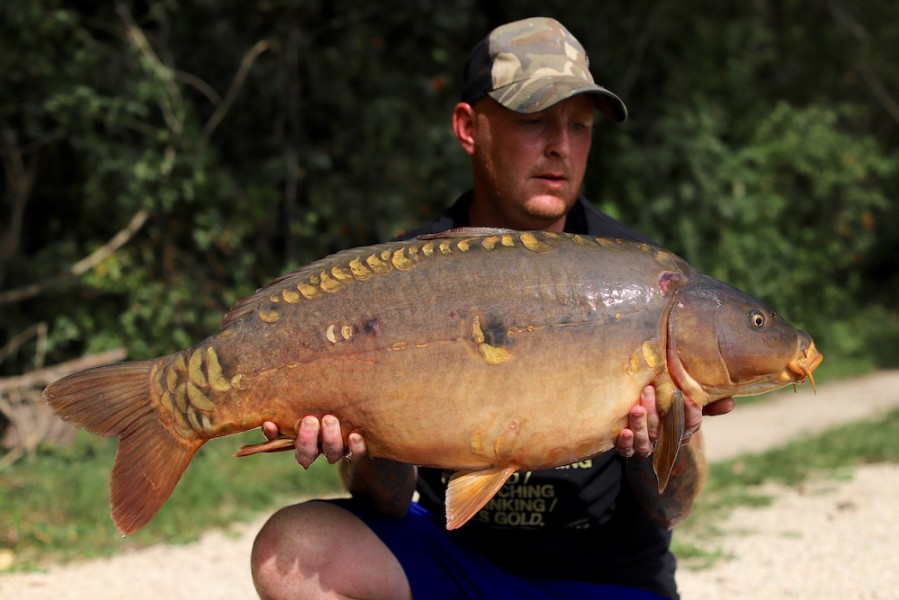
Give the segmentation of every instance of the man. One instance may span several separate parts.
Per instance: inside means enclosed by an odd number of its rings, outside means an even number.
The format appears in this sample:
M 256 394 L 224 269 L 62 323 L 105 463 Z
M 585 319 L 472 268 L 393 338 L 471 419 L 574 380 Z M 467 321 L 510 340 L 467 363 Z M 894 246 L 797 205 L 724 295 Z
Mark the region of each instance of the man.
M 353 500 L 307 502 L 282 509 L 271 518 L 257 537 L 252 556 L 253 577 L 263 598 L 506 598 L 644 598 L 677 597 L 669 529 L 689 512 L 706 470 L 698 430 L 703 412 L 688 399 L 685 403 L 687 433 L 669 487 L 659 496 L 649 457 L 659 428 L 653 388 L 645 387 L 616 443 L 616 450 L 577 464 L 541 472 L 516 474 L 486 507 L 458 531 L 446 532 L 442 509 L 448 473 L 366 457 L 364 438 L 352 432 L 345 446 L 336 417 L 306 417 L 297 424 L 296 458 L 306 468 L 322 453 L 332 463 L 344 458 L 341 475 Z M 627 117 L 622 100 L 593 82 L 582 45 L 557 21 L 536 17 L 498 27 L 474 48 L 465 69 L 465 88 L 453 114 L 453 128 L 461 146 L 472 158 L 473 186 L 442 217 L 409 236 L 463 226 L 483 226 L 561 231 L 644 240 L 642 236 L 593 209 L 580 194 L 591 142 L 595 111 L 619 123 Z M 729 398 L 708 406 L 707 414 L 726 413 L 734 406 Z M 278 434 L 277 427 L 267 422 L 262 429 L 269 438 Z M 417 503 L 410 502 L 416 487 L 421 496 Z

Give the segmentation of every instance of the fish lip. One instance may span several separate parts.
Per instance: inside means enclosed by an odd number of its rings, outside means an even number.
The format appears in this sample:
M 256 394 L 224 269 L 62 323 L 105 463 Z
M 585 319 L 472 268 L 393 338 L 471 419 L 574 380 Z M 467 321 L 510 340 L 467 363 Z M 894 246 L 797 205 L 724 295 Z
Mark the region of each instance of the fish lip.
M 824 359 L 823 355 L 818 351 L 813 340 L 808 339 L 808 347 L 804 347 L 804 340 L 800 342 L 799 353 L 787 364 L 787 370 L 793 374 L 793 380 L 800 383 L 809 378 L 813 388 L 816 389 L 814 378 L 812 374 Z

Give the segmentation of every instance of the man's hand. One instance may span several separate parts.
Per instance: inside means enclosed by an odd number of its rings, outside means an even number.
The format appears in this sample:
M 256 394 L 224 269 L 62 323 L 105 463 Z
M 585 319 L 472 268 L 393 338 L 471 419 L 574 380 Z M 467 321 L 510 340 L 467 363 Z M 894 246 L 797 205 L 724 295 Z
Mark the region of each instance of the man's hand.
M 344 459 L 340 469 L 341 481 L 352 496 L 367 503 L 378 513 L 397 519 L 405 514 L 411 502 L 416 483 L 416 470 L 414 466 L 383 459 L 360 460 L 368 456 L 363 436 L 357 432 L 350 433 L 344 443 L 339 421 L 334 415 L 326 415 L 319 419 L 314 416 L 306 416 L 295 424 L 295 454 L 297 462 L 307 469 L 321 453 L 332 464 Z M 265 421 L 262 425 L 262 433 L 270 440 L 278 437 L 282 434 L 275 422 Z
M 656 406 L 655 391 L 653 385 L 648 385 L 641 390 L 640 401 L 633 407 L 628 416 L 628 427 L 622 430 L 616 439 L 615 448 L 619 455 L 626 457 L 637 455 L 644 458 L 652 453 L 659 434 L 660 421 Z M 684 397 L 685 426 L 681 444 L 687 444 L 700 427 L 703 415 L 719 415 L 729 413 L 734 407 L 733 398 L 725 398 L 709 404 L 701 410 L 691 399 Z
M 309 468 L 319 455 L 323 454 L 328 462 L 332 464 L 343 458 L 348 462 L 355 462 L 366 455 L 366 449 L 363 437 L 357 432 L 349 433 L 346 445 L 343 438 L 338 419 L 332 415 L 326 415 L 320 420 L 314 416 L 307 416 L 297 422 L 295 426 L 296 439 L 295 448 L 296 461 L 305 468 Z M 277 438 L 281 433 L 276 423 L 266 420 L 262 425 L 262 431 L 266 438 L 270 440 Z

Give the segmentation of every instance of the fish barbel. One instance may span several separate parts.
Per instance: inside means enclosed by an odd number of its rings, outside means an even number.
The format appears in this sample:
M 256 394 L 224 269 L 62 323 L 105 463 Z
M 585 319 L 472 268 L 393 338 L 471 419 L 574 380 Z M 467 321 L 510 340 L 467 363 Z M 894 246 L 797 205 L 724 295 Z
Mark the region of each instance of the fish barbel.
M 218 333 L 185 350 L 153 360 L 129 362 L 84 371 L 49 385 L 43 396 L 61 418 L 91 432 L 120 439 L 111 480 L 112 519 L 123 535 L 145 525 L 166 501 L 196 451 L 209 439 L 252 429 L 269 419 L 289 433 L 303 415 L 338 416 L 344 435 L 359 431 L 371 456 L 456 471 L 447 490 L 447 527 L 460 527 L 488 502 L 513 472 L 564 466 L 611 449 L 644 385 L 654 384 L 661 424 L 653 461 L 661 492 L 666 487 L 684 429 L 683 396 L 702 406 L 723 397 L 756 394 L 806 380 L 823 358 L 808 335 L 792 327 L 766 306 L 733 287 L 706 276 L 667 250 L 640 243 L 568 234 L 503 230 L 456 230 L 442 234 L 340 252 L 282 277 L 240 302 L 225 316 Z M 293 447 L 294 438 L 285 437 L 241 449 L 241 455 Z

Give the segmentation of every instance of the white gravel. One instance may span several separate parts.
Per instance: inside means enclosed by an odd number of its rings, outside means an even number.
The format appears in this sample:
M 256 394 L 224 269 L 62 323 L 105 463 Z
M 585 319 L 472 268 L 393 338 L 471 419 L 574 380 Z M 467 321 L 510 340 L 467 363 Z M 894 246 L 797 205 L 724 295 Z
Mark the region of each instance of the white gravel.
M 719 599 L 899 599 L 899 465 L 877 465 L 856 469 L 849 481 L 822 480 L 809 483 L 800 489 L 769 488 L 777 500 L 766 508 L 739 508 L 718 525 L 729 534 L 720 539 L 725 557 L 706 570 L 679 569 L 678 580 L 684 600 Z M 238 526 L 230 533 L 212 532 L 193 544 L 182 546 L 161 545 L 100 560 L 56 566 L 43 573 L 10 573 L 0 576 L 0 599 L 55 600 L 181 599 L 236 600 L 256 597 L 249 573 L 249 556 L 252 540 L 265 518 Z M 783 394 L 770 401 L 738 407 L 731 415 L 704 421 L 709 456 L 712 461 L 763 450 L 805 435 L 820 432 L 846 421 L 874 417 L 893 406 L 899 406 L 899 371 L 879 373 L 862 379 L 824 385 L 813 398 L 807 385 L 799 394 Z
M 708 570 L 679 569 L 678 581 L 684 600 L 757 599 L 775 599 L 894 600 L 899 598 L 899 468 L 895 465 L 874 465 L 856 469 L 851 481 L 838 483 L 832 480 L 815 481 L 799 490 L 771 487 L 764 490 L 776 496 L 775 503 L 763 509 L 738 508 L 720 526 L 725 533 L 721 549 L 731 560 L 719 560 Z

